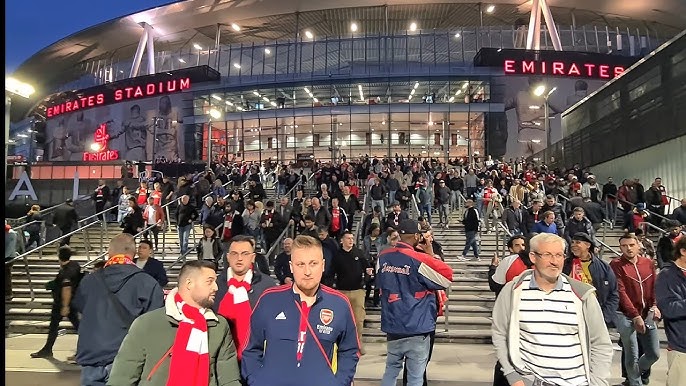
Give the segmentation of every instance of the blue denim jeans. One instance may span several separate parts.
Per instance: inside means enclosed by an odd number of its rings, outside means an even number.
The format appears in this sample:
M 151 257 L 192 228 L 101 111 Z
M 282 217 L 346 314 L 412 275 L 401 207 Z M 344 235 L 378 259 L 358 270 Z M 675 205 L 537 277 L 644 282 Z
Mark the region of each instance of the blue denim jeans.
M 185 253 L 188 249 L 188 243 L 190 235 L 192 224 L 187 225 L 183 226 L 178 226 L 178 233 L 180 246 L 180 250 L 181 254 Z
M 81 386 L 105 386 L 109 378 L 112 366 L 111 364 L 104 366 L 82 366 L 81 375 Z
M 384 200 L 372 200 L 371 202 L 372 210 L 377 206 L 379 206 L 381 209 L 382 216 L 386 216 L 385 215 L 386 206 Z
M 432 209 L 431 205 L 424 205 L 419 207 L 420 215 L 421 216 L 425 216 L 425 219 L 429 222 L 427 223 L 431 224 L 431 215 Z
M 387 341 L 387 355 L 386 366 L 383 377 L 381 382 L 381 386 L 395 386 L 397 378 L 403 368 L 403 360 L 407 369 L 407 386 L 422 386 L 424 373 L 428 362 L 430 346 L 430 336 L 427 334 Z
M 632 321 L 622 314 L 618 313 L 616 321 L 618 331 L 620 335 L 625 356 L 625 364 L 627 372 L 627 377 L 630 386 L 642 386 L 641 373 L 649 369 L 659 358 L 660 353 L 659 338 L 657 328 L 652 320 L 646 322 L 646 334 L 641 334 L 637 333 L 633 325 Z M 639 358 L 638 351 L 638 344 L 639 340 L 645 353 Z
M 466 255 L 471 247 L 472 250 L 473 248 L 473 253 L 475 258 L 478 258 L 479 256 L 478 244 L 477 239 L 478 232 L 474 231 L 470 231 L 466 232 L 466 244 L 461 255 L 466 257 Z

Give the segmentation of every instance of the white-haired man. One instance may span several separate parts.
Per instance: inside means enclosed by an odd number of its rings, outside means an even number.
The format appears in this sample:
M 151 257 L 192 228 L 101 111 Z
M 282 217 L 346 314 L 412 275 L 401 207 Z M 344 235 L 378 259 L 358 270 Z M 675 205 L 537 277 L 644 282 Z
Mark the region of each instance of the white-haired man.
M 608 385 L 613 353 L 612 345 L 594 287 L 571 278 L 562 273 L 564 262 L 566 241 L 557 235 L 542 233 L 530 239 L 530 257 L 535 269 L 526 271 L 505 286 L 497 298 L 493 313 L 492 338 L 503 372 L 511 386 L 553 386 L 590 385 L 597 386 Z

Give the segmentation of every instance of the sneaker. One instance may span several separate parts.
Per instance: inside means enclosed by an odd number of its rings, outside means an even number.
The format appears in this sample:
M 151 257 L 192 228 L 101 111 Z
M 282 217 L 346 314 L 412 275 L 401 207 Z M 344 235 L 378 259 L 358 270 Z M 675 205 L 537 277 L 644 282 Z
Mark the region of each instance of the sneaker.
M 76 354 L 69 356 L 66 358 L 67 362 L 71 363 L 76 364 Z
M 482 260 L 478 257 L 476 257 L 470 260 L 471 261 L 479 262 Z
M 643 385 L 649 385 L 650 381 L 650 376 L 648 374 L 644 373 L 642 373 L 641 376 L 641 378 Z
M 457 260 L 463 262 L 468 261 L 468 259 L 464 256 L 459 256 L 458 255 Z
M 32 353 L 30 354 L 31 358 L 51 358 L 53 357 L 53 353 L 51 351 L 43 350 L 42 349 L 37 352 Z

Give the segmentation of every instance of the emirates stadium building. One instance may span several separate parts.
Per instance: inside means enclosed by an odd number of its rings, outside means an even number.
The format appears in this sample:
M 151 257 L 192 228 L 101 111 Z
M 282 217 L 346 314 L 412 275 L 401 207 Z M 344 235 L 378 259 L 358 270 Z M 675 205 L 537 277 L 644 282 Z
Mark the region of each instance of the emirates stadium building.
M 31 179 L 71 178 L 74 170 L 84 169 L 82 176 L 110 178 L 118 175 L 122 161 L 180 160 L 189 163 L 206 163 L 208 158 L 289 161 L 417 154 L 441 159 L 490 156 L 512 158 L 534 154 L 562 137 L 560 114 L 686 28 L 686 3 L 681 0 L 634 2 L 614 0 L 496 0 L 486 3 L 457 0 L 440 2 L 353 0 L 291 1 L 191 0 L 176 2 L 105 22 L 61 39 L 32 56 L 12 75 L 35 86 L 37 93 L 30 99 L 12 98 L 11 159 L 31 163 Z

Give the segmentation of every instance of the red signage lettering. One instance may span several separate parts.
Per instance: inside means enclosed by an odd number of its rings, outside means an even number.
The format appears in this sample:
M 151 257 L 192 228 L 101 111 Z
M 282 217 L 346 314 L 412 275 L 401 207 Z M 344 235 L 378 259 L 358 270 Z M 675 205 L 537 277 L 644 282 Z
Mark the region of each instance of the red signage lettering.
M 506 75 L 548 75 L 574 77 L 583 77 L 601 79 L 609 79 L 619 76 L 624 72 L 625 68 L 621 66 L 591 63 L 581 63 L 569 61 L 550 61 L 518 60 L 506 59 L 504 62 L 504 71 Z
M 107 148 L 110 137 L 107 131 L 107 124 L 105 123 L 99 125 L 94 134 L 94 141 L 92 145 L 94 152 L 83 152 L 83 161 L 110 161 L 119 159 L 119 154 L 117 150 L 108 150 Z
M 59 115 L 81 109 L 93 107 L 114 102 L 120 102 L 132 99 L 146 98 L 169 93 L 178 92 L 190 89 L 191 85 L 190 78 L 185 78 L 175 79 L 153 83 L 148 83 L 130 87 L 126 87 L 117 89 L 111 94 L 106 95 L 102 93 L 95 95 L 81 97 L 48 107 L 46 111 L 47 118 L 52 118 Z

